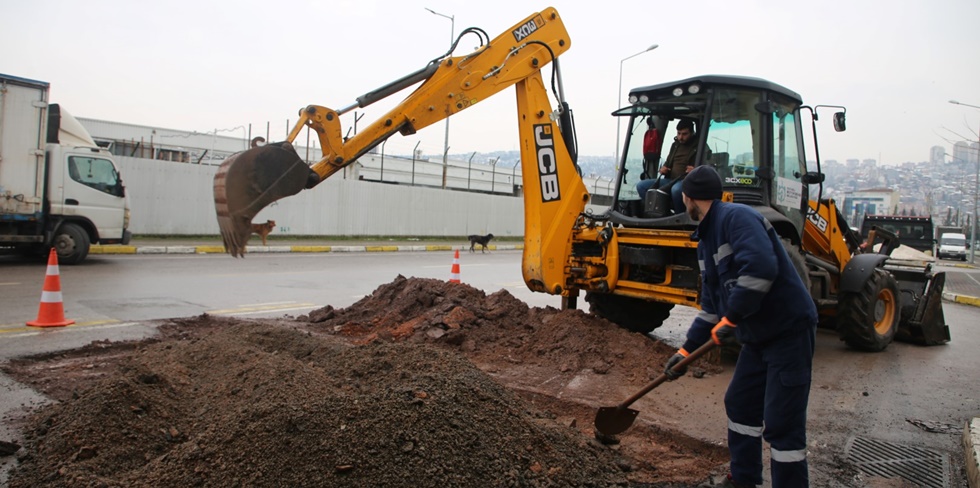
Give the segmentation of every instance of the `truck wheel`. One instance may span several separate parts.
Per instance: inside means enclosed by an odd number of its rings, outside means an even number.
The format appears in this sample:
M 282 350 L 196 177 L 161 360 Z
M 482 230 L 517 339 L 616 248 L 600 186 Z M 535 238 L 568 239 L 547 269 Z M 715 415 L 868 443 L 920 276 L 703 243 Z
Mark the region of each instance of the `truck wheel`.
M 89 251 L 90 243 L 88 235 L 82 228 L 75 224 L 67 223 L 60 226 L 51 244 L 56 250 L 58 257 L 59 263 L 66 264 L 77 264 L 81 262 L 86 258 Z
M 855 349 L 875 352 L 884 350 L 892 341 L 897 331 L 900 319 L 898 286 L 894 276 L 882 269 L 876 269 L 859 293 L 844 293 L 839 297 L 837 317 L 837 330 L 840 337 L 847 345 Z
M 608 320 L 632 332 L 647 333 L 651 332 L 661 325 L 669 316 L 674 305 L 631 297 L 604 293 L 596 293 L 590 292 L 586 294 L 585 300 L 590 304 L 590 312 L 600 317 Z

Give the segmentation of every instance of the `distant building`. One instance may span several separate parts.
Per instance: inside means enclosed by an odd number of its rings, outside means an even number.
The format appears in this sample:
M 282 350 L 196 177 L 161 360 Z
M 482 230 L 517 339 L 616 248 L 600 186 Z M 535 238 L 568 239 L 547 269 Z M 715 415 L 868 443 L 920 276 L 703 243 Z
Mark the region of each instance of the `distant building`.
M 872 189 L 846 192 L 841 211 L 851 226 L 859 227 L 864 214 L 892 214 L 900 201 L 900 191 L 886 188 Z
M 931 164 L 936 165 L 940 165 L 944 163 L 945 159 L 946 152 L 944 147 L 940 146 L 933 146 L 930 150 L 930 156 L 929 160 Z
M 964 141 L 960 141 L 955 143 L 953 147 L 953 154 L 952 156 L 955 162 L 976 164 L 977 160 L 978 143 L 972 143 Z

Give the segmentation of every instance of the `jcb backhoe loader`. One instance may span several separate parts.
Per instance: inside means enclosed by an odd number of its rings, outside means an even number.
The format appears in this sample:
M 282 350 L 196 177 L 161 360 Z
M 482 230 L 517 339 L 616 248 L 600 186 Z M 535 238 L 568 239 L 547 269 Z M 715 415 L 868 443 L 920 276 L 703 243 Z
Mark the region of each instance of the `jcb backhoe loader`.
M 492 40 L 480 29 L 468 28 L 459 36 L 478 35 L 482 45 L 469 55 L 453 56 L 459 37 L 449 52 L 413 73 L 357 98 L 355 103 L 338 110 L 312 105 L 300 110 L 299 119 L 285 141 L 237 153 L 222 164 L 214 180 L 215 206 L 226 250 L 234 256 L 243 256 L 253 216 L 275 200 L 312 188 L 394 134 L 408 135 L 465 109 L 511 86 L 516 89 L 525 209 L 523 277 L 530 290 L 562 296 L 562 307 L 573 308 L 582 291 L 594 312 L 634 331 L 648 332 L 662 324 L 675 304 L 698 307 L 699 271 L 691 234 L 697 225 L 684 212 L 673 213 L 652 201 L 658 192 L 648 192 L 643 200 L 634 188 L 639 179 L 655 176 L 660 158 L 643 152 L 642 141 L 648 120 L 661 134 L 678 120 L 689 119 L 698 124 L 698 164 L 714 164 L 725 178 L 727 198 L 758 207 L 786 238 L 787 246 L 798 261 L 801 275 L 830 273 L 829 285 L 813 295 L 824 310 L 839 311 L 830 304 L 861 302 L 838 300 L 837 293 L 849 293 L 853 285 L 846 258 L 833 263 L 817 257 L 805 264 L 800 247 L 808 214 L 807 200 L 809 183 L 820 183 L 819 172 L 807 173 L 803 155 L 800 96 L 782 87 L 759 79 L 711 76 L 633 90 L 630 105 L 613 114 L 631 117 L 613 205 L 601 216 L 584 212 L 590 196 L 580 176 L 572 114 L 564 96 L 558 57 L 570 47 L 570 40 L 557 11 L 551 8 L 531 15 Z M 400 104 L 349 139 L 342 138 L 340 116 L 418 84 Z M 290 146 L 305 126 L 315 131 L 322 147 L 322 159 L 308 167 Z M 926 271 L 912 278 L 919 290 L 911 300 L 920 305 L 936 286 Z M 877 331 L 876 324 L 889 303 L 876 294 L 863 325 Z M 551 62 L 550 86 L 558 107 L 552 107 L 542 69 Z M 852 346 L 878 350 L 875 345 L 848 340 Z M 922 325 L 927 329 L 942 327 L 941 307 L 938 322 Z M 891 300 L 892 317 L 898 320 L 897 300 Z M 725 145 L 711 150 L 709 139 Z M 875 262 L 874 269 L 884 269 L 884 264 Z

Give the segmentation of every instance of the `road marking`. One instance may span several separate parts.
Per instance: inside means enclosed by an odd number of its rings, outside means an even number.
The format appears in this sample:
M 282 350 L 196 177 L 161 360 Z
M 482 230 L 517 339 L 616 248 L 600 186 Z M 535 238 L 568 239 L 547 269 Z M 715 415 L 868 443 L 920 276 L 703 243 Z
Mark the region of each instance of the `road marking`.
M 10 286 L 19 285 L 22 283 L 16 282 L 0 282 L 0 286 Z
M 62 327 L 45 327 L 40 330 L 36 327 L 25 327 L 17 329 L 0 330 L 0 333 L 10 335 L 4 335 L 3 338 L 15 338 L 35 336 L 46 333 L 87 331 L 117 328 L 138 325 L 142 324 L 139 322 L 130 322 L 120 323 L 117 321 L 96 321 L 83 324 L 78 324 Z
M 289 308 L 285 308 L 265 310 L 261 310 L 246 312 L 232 313 L 224 314 L 227 316 L 234 316 L 249 315 L 266 313 L 279 312 L 293 311 L 298 310 L 310 310 L 317 307 L 313 305 L 308 306 Z
M 973 277 L 973 275 L 969 273 L 964 273 L 968 278 L 978 285 L 980 285 L 980 281 Z
M 30 330 L 39 330 L 39 327 L 30 327 L 22 323 L 20 324 L 0 324 L 0 334 Z M 80 321 L 66 327 L 84 327 L 118 323 L 120 320 L 109 319 L 103 320 Z M 52 330 L 59 329 L 64 329 L 65 327 L 53 327 Z
M 238 308 L 214 310 L 205 312 L 212 315 L 228 315 L 232 316 L 287 311 L 309 309 L 317 307 L 317 305 L 310 303 L 282 302 L 278 302 L 274 304 L 266 305 L 259 304 L 257 305 L 242 306 Z

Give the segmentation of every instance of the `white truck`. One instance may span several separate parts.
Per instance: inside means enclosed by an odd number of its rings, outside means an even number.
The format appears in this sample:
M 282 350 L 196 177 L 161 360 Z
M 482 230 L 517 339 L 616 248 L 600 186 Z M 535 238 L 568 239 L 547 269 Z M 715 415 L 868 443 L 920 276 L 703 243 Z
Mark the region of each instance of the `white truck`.
M 940 259 L 956 259 L 966 261 L 968 248 L 966 235 L 962 233 L 951 233 L 947 232 L 942 234 L 939 239 L 937 255 Z
M 56 248 L 60 263 L 75 264 L 82 262 L 88 254 L 91 244 L 128 244 L 132 234 L 128 231 L 130 214 L 123 184 L 116 166 L 109 152 L 99 147 L 78 121 L 58 105 L 49 103 L 49 83 L 0 74 L 0 249 L 17 251 L 25 255 L 45 256 L 52 247 Z

